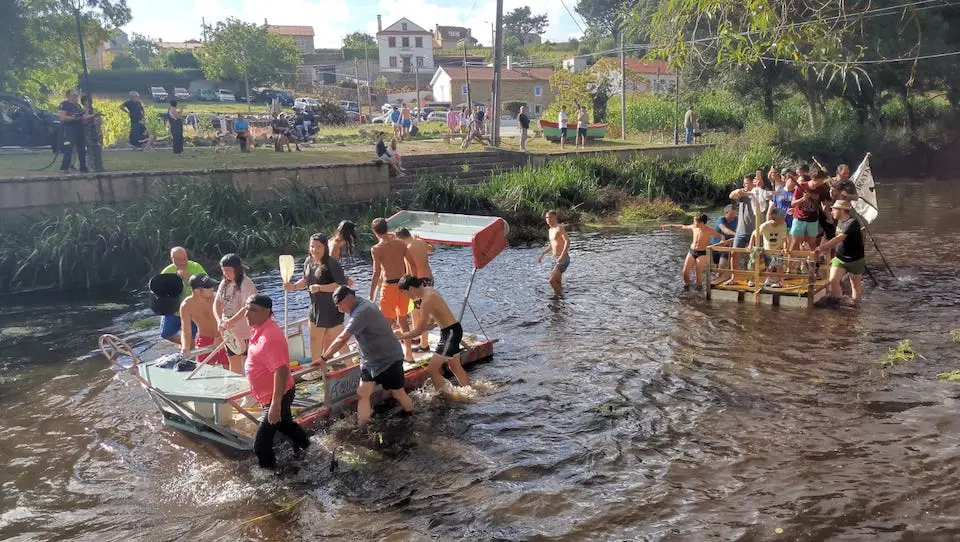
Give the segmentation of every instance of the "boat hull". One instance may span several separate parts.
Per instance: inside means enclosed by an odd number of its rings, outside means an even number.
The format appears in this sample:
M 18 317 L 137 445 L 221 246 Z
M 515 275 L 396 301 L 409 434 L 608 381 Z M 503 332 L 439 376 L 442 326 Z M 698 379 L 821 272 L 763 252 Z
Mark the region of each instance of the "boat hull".
M 544 138 L 550 141 L 559 141 L 561 136 L 559 124 L 554 122 L 540 120 L 539 123 L 543 132 Z M 605 137 L 607 127 L 607 123 L 588 124 L 587 135 L 587 139 L 601 139 Z M 576 138 L 577 134 L 577 125 L 574 123 L 567 123 L 567 140 L 572 140 Z

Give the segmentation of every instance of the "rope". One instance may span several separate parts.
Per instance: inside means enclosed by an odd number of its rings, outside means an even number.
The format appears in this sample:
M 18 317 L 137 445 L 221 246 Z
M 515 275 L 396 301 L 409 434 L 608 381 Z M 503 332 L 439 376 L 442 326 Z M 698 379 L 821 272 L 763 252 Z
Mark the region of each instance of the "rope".
M 470 309 L 471 313 L 475 319 L 481 332 L 488 341 L 489 339 L 489 335 L 487 335 L 480 321 L 469 302 L 467 300 L 467 307 Z

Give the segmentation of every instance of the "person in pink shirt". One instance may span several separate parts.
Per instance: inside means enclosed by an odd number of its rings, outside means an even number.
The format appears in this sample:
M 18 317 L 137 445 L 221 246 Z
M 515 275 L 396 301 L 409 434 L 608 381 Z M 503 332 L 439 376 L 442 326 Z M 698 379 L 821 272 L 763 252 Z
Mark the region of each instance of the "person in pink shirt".
M 306 432 L 293 420 L 291 410 L 295 392 L 295 383 L 289 368 L 289 350 L 284 332 L 272 317 L 272 299 L 262 293 L 247 297 L 245 318 L 251 330 L 244 370 L 253 395 L 263 407 L 263 414 L 255 438 L 254 449 L 261 467 L 271 469 L 276 467 L 276 459 L 273 447 L 274 434 L 278 431 L 288 436 L 293 442 L 295 454 L 301 453 L 310 443 Z

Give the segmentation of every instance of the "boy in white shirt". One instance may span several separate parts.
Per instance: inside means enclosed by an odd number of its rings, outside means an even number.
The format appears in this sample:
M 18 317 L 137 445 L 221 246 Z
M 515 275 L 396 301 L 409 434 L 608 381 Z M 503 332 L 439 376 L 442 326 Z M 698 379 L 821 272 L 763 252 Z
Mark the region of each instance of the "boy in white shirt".
M 568 116 L 566 112 L 566 107 L 562 106 L 559 114 L 558 115 L 558 127 L 560 130 L 560 148 L 564 150 L 567 133 L 567 128 Z

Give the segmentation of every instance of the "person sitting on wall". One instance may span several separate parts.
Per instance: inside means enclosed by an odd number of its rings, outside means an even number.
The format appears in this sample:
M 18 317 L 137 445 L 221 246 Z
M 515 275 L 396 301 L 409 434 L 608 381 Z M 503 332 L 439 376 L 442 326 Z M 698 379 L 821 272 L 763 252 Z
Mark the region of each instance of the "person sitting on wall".
M 383 132 L 377 132 L 376 152 L 377 157 L 387 163 L 393 173 L 397 176 L 404 176 L 406 171 L 399 167 L 399 164 L 396 159 L 392 157 L 386 145 L 383 140 Z

